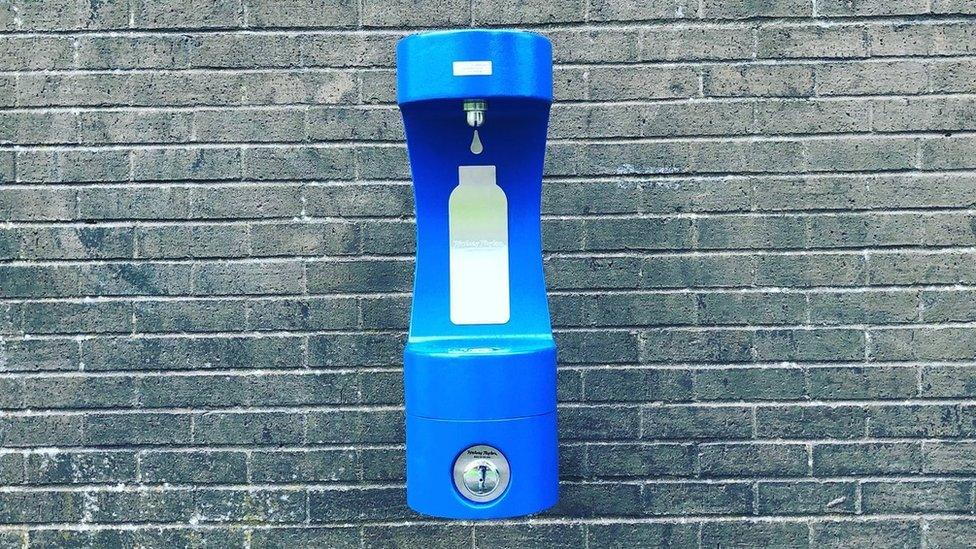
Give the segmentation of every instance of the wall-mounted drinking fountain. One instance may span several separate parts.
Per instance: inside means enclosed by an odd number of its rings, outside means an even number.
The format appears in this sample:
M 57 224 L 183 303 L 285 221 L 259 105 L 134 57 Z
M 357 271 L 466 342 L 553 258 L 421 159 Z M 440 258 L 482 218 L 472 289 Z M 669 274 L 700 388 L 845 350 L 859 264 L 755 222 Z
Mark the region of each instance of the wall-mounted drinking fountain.
M 512 31 L 463 30 L 418 34 L 402 39 L 397 48 L 398 101 L 403 115 L 415 194 L 417 225 L 417 253 L 410 332 L 405 352 L 405 385 L 407 441 L 407 502 L 415 511 L 441 517 L 471 519 L 510 517 L 540 512 L 557 501 L 556 360 L 543 277 L 540 226 L 541 181 L 552 88 L 552 55 L 550 42 L 540 34 Z

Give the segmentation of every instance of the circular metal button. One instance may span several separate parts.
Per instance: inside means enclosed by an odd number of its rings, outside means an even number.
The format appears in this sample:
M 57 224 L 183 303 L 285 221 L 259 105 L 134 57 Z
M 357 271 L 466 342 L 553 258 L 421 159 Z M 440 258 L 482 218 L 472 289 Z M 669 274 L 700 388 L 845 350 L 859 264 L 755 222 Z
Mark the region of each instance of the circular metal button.
M 508 461 L 498 449 L 487 445 L 476 445 L 464 450 L 455 461 L 453 472 L 455 486 L 465 498 L 478 503 L 485 503 L 495 500 L 503 494 L 509 482 L 510 472 Z

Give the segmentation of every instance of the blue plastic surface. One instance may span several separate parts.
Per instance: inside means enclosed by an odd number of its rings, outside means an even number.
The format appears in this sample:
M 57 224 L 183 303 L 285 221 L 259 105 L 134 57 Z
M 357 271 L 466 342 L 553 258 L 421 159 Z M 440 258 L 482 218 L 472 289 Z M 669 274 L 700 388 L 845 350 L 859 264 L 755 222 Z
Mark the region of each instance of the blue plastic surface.
M 405 384 L 407 427 L 407 503 L 418 512 L 439 517 L 469 519 L 512 517 L 539 512 L 555 504 L 558 492 L 556 419 L 556 362 L 542 268 L 540 218 L 542 172 L 552 87 L 552 59 L 550 42 L 540 35 L 515 31 L 464 30 L 413 35 L 402 40 L 397 49 L 398 98 L 403 116 L 415 195 L 417 219 L 417 257 L 409 339 L 405 351 Z M 506 324 L 455 325 L 450 320 L 448 198 L 458 183 L 458 166 L 495 165 L 497 182 L 508 199 L 508 236 L 511 318 Z M 451 473 L 454 460 L 465 448 L 484 443 L 500 449 L 511 465 L 511 482 L 502 497 L 483 505 L 467 500 L 455 489 Z M 464 99 L 487 100 L 485 123 L 478 129 L 485 151 L 477 156 L 469 150 L 473 129 L 467 125 L 462 107 Z M 491 76 L 453 76 L 452 63 L 456 61 L 492 61 Z

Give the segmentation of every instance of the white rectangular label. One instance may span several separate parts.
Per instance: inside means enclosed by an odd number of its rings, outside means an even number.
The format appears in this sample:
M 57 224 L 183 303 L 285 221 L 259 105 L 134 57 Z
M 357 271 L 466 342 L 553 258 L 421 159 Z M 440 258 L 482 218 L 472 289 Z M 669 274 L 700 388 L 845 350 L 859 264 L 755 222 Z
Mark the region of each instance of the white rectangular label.
M 457 61 L 453 62 L 453 76 L 492 75 L 492 61 Z

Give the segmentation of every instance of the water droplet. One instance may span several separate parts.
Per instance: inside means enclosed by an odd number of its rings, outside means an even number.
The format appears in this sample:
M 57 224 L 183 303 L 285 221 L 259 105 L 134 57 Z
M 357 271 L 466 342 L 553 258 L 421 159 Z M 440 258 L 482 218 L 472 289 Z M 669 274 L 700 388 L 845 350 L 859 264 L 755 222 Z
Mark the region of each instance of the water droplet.
M 478 130 L 475 129 L 470 147 L 470 151 L 474 154 L 481 154 L 483 151 L 483 146 L 479 136 Z

